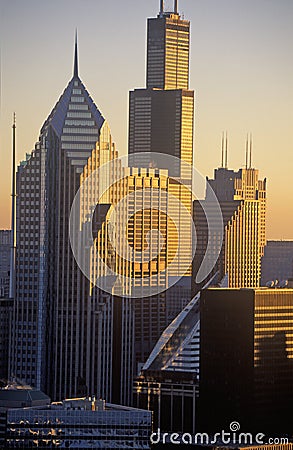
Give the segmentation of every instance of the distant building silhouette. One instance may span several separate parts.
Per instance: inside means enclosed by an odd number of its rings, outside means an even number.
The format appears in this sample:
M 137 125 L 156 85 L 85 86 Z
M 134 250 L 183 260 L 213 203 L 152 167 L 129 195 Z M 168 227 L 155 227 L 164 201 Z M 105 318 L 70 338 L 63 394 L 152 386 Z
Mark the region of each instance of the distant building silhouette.
M 262 266 L 261 283 L 264 287 L 268 281 L 278 280 L 280 282 L 286 280 L 293 277 L 293 241 L 280 240 L 276 241 L 268 241 L 264 249 L 264 254 L 262 258 Z

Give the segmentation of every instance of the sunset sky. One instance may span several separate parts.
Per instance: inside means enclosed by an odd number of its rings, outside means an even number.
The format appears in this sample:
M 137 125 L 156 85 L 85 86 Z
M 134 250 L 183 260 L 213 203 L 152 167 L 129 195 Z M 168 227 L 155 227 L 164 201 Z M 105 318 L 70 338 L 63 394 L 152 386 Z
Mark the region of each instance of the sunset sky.
M 268 178 L 268 208 L 267 229 L 268 239 L 293 239 L 293 0 L 179 0 L 179 10 L 191 23 L 191 67 L 190 88 L 196 91 L 194 160 L 195 166 L 202 174 L 211 177 L 214 169 L 220 165 L 222 131 L 227 130 L 229 138 L 229 167 L 237 169 L 245 165 L 245 139 L 248 132 L 253 133 L 253 166 L 260 170 L 260 176 Z M 128 90 L 145 86 L 146 32 L 146 18 L 157 16 L 160 0 L 107 0 L 0 0 L 1 101 L 0 124 L 0 228 L 10 228 L 11 152 L 11 130 L 13 111 L 17 118 L 17 161 L 24 159 L 25 153 L 31 151 L 38 138 L 40 129 L 72 76 L 74 33 L 77 26 L 79 39 L 79 74 L 96 104 L 108 122 L 120 154 L 127 154 Z M 166 0 L 166 6 L 174 3 Z

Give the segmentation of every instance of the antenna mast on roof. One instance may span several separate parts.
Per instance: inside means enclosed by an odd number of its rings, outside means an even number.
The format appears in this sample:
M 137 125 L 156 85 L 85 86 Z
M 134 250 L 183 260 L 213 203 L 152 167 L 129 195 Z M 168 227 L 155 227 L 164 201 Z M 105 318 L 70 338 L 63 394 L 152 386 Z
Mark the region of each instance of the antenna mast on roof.
M 225 146 L 225 168 L 228 169 L 228 139 L 227 132 L 226 130 Z
M 11 196 L 12 198 L 11 221 L 11 244 L 10 267 L 10 273 L 9 296 L 10 298 L 14 298 L 15 294 L 15 264 L 16 242 L 16 117 L 15 112 L 13 116 L 12 135 L 12 192 Z
M 78 51 L 77 34 L 77 30 L 76 28 L 75 37 L 75 44 L 74 61 L 74 72 L 73 74 L 77 79 L 78 75 Z

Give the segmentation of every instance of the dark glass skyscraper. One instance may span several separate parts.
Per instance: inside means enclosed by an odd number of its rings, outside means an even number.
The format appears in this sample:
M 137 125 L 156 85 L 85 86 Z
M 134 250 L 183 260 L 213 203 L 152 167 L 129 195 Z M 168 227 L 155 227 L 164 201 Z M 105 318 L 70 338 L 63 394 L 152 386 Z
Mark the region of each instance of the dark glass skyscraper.
M 157 18 L 148 18 L 147 58 L 147 88 L 168 89 L 188 89 L 189 85 L 189 51 L 190 29 L 190 22 L 182 19 L 178 13 L 178 6 L 175 1 L 173 12 L 164 12 L 164 3 L 161 3 L 160 13 Z

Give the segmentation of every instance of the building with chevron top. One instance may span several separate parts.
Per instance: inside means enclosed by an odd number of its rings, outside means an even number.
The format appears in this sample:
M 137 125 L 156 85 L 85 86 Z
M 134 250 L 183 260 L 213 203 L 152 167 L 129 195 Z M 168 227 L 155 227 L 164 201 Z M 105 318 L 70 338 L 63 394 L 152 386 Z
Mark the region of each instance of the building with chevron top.
M 69 219 L 72 202 L 80 186 L 84 169 L 93 150 L 97 149 L 97 157 L 102 154 L 104 163 L 116 157 L 115 148 L 107 122 L 93 101 L 80 78 L 78 70 L 78 50 L 76 41 L 73 76 L 42 128 L 34 149 L 18 167 L 17 178 L 16 232 L 17 236 L 16 269 L 16 287 L 11 344 L 10 377 L 44 391 L 54 400 L 92 393 L 111 401 L 113 396 L 112 361 L 119 356 L 113 356 L 113 331 L 101 333 L 105 339 L 98 341 L 104 352 L 91 353 L 94 325 L 102 324 L 103 330 L 112 329 L 114 316 L 123 321 L 123 304 L 119 306 L 119 315 L 115 314 L 113 300 L 109 295 L 100 295 L 97 303 L 91 301 L 90 284 L 79 269 L 71 249 L 69 235 Z M 126 402 L 126 398 L 120 398 L 120 391 L 118 387 L 117 402 Z M 131 349 L 132 344 L 126 343 L 127 348 Z M 121 385 L 126 381 L 121 375 Z M 121 374 L 130 375 L 121 369 Z M 95 372 L 93 367 L 99 367 Z

